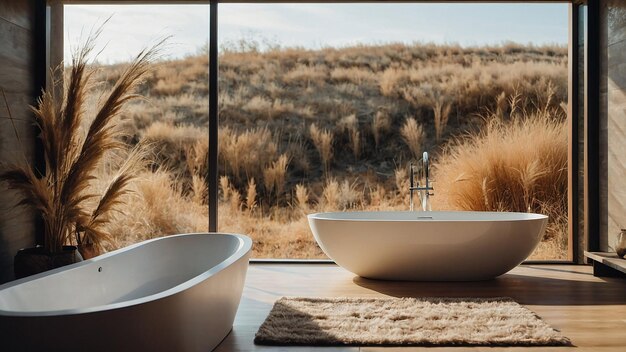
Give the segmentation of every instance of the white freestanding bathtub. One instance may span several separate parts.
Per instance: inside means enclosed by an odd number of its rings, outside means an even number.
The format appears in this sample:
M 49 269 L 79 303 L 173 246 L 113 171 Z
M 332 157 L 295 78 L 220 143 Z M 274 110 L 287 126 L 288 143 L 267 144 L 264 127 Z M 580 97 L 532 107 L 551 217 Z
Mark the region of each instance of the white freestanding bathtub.
M 184 234 L 149 240 L 89 260 L 22 279 L 0 286 L 0 351 L 18 351 L 211 351 L 231 330 L 242 293 L 252 241 L 247 236 L 224 234 Z
M 312 214 L 308 216 L 309 224 L 317 242 L 328 257 L 344 268 L 362 277 L 374 279 L 424 281 L 467 281 L 491 279 L 505 273 L 518 265 L 532 253 L 542 238 L 548 217 L 541 214 L 501 212 L 414 212 L 408 211 L 382 212 L 336 212 Z

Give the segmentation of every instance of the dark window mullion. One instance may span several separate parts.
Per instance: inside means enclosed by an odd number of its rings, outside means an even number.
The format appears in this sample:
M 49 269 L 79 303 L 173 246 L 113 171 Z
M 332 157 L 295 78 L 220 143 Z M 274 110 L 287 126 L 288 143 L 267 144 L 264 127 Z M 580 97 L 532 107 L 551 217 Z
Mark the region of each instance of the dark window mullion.
M 218 39 L 217 35 L 218 21 L 218 0 L 211 0 L 210 5 L 209 34 L 209 118 L 208 179 L 208 194 L 209 232 L 217 232 L 218 190 L 218 91 Z

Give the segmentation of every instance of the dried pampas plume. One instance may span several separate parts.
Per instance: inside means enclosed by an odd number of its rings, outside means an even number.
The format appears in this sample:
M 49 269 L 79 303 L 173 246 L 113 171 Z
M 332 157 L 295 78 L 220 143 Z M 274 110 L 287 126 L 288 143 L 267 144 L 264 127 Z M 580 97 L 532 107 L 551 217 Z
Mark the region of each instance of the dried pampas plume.
M 55 80 L 52 88 L 43 92 L 33 110 L 40 133 L 45 164 L 43 175 L 37 174 L 30 165 L 8 165 L 0 175 L 0 181 L 4 181 L 10 189 L 18 190 L 23 197 L 19 204 L 32 206 L 40 211 L 44 225 L 44 248 L 50 253 L 62 252 L 62 246 L 73 242 L 99 245 L 109 237 L 102 226 L 109 221 L 111 213 L 124 203 L 123 196 L 130 192 L 128 187 L 136 175 L 136 169 L 143 159 L 146 147 L 139 147 L 131 152 L 101 196 L 91 193 L 91 184 L 96 178 L 95 173 L 108 153 L 124 151 L 128 146 L 121 141 L 122 132 L 118 129 L 117 124 L 122 109 L 127 102 L 138 97 L 134 92 L 150 69 L 150 63 L 157 58 L 165 39 L 140 52 L 121 75 L 114 86 L 98 107 L 86 134 L 80 129 L 86 113 L 86 96 L 92 85 L 93 70 L 88 68 L 88 61 L 94 49 L 96 40 L 102 31 L 102 26 L 91 33 L 83 46 L 76 50 L 72 56 L 72 65 L 65 86 L 61 80 Z M 62 97 L 57 97 L 54 91 L 62 91 Z

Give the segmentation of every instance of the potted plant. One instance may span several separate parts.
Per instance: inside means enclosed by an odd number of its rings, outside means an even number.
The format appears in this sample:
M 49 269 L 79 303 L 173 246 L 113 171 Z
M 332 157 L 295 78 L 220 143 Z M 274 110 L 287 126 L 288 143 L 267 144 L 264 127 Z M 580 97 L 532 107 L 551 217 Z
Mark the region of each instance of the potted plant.
M 137 174 L 133 171 L 142 159 L 142 148 L 135 148 L 128 153 L 125 160 L 102 194 L 97 194 L 92 189 L 95 173 L 108 153 L 122 153 L 131 149 L 121 140 L 122 132 L 117 125 L 123 106 L 129 101 L 139 96 L 133 93 L 148 71 L 161 43 L 140 52 L 124 71 L 111 89 L 104 95 L 92 116 L 87 116 L 86 97 L 92 85 L 93 69 L 89 68 L 87 62 L 100 30 L 97 30 L 72 56 L 72 65 L 64 83 L 55 79 L 51 88 L 43 91 L 36 107 L 32 107 L 40 133 L 39 137 L 42 141 L 45 169 L 42 174 L 26 162 L 19 164 L 6 165 L 0 173 L 0 181 L 4 181 L 8 188 L 16 191 L 23 197 L 18 204 L 35 208 L 41 216 L 43 227 L 43 242 L 36 247 L 20 250 L 15 258 L 15 273 L 18 278 L 82 260 L 77 248 L 86 249 L 83 255 L 97 254 L 109 237 L 104 227 L 113 212 L 124 202 L 123 196 L 130 191 L 128 187 Z M 62 91 L 61 97 L 54 94 L 58 91 Z

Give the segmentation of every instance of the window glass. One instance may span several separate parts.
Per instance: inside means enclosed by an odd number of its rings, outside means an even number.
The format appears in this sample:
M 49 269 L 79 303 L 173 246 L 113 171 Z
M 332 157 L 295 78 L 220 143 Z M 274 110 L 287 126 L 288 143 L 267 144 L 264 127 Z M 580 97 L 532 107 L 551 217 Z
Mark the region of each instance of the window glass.
M 221 4 L 219 8 L 219 164 L 220 176 L 219 231 L 246 233 L 254 239 L 254 258 L 326 258 L 310 232 L 305 214 L 330 211 L 409 210 L 409 162 L 417 163 L 425 150 L 430 153 L 435 191 L 429 202 L 433 210 L 525 211 L 545 213 L 551 217 L 543 240 L 531 259 L 567 259 L 567 11 L 567 4 Z
M 113 236 L 108 249 L 118 248 L 150 238 L 179 233 L 206 232 L 208 228 L 207 186 L 205 181 L 208 168 L 207 160 L 208 134 L 208 49 L 209 5 L 64 5 L 65 59 L 68 64 L 72 50 L 84 42 L 89 33 L 105 22 L 96 42 L 95 51 L 98 55 L 93 63 L 95 85 L 88 92 L 88 107 L 95 108 L 103 92 L 109 91 L 121 73 L 141 50 L 167 38 L 146 79 L 136 90 L 143 98 L 131 100 L 123 111 L 120 126 L 126 143 L 132 148 L 140 143 L 150 146 L 147 159 L 131 186 L 133 192 L 125 198 L 119 213 L 114 214 L 114 220 L 105 225 L 105 230 Z M 103 192 L 99 187 L 116 174 L 115 157 L 111 161 L 102 166 L 94 186 L 97 192 Z

